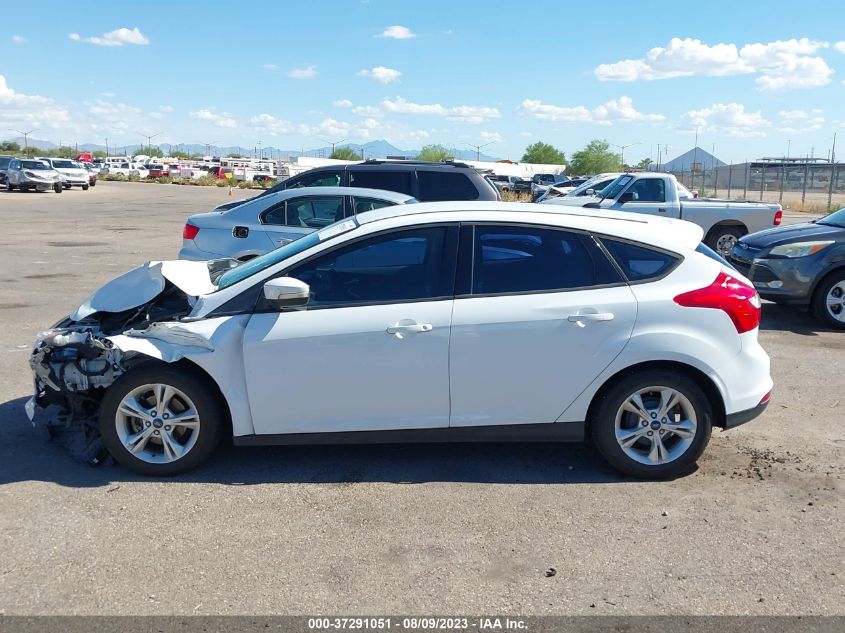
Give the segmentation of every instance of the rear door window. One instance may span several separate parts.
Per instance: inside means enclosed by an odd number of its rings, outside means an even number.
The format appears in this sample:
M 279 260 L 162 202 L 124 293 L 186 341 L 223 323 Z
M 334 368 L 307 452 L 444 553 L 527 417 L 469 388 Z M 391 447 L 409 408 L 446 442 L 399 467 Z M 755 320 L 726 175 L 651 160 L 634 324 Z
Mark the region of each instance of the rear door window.
M 326 196 L 324 197 L 311 197 L 295 198 L 287 201 L 285 225 L 313 228 L 321 228 L 342 219 L 344 215 L 343 196 Z
M 350 170 L 350 186 L 364 188 L 380 189 L 413 195 L 413 172 L 409 170 L 380 170 L 368 169 L 366 170 Z
M 395 202 L 380 199 L 361 197 L 353 197 L 353 214 L 361 213 L 395 205 Z
M 458 172 L 427 171 L 418 171 L 419 187 L 419 199 L 425 201 L 466 200 L 477 200 L 480 194 L 472 182 L 465 174 Z
M 602 242 L 628 279 L 630 281 L 649 281 L 661 278 L 670 272 L 680 261 L 679 257 L 651 248 L 626 242 L 601 237 Z

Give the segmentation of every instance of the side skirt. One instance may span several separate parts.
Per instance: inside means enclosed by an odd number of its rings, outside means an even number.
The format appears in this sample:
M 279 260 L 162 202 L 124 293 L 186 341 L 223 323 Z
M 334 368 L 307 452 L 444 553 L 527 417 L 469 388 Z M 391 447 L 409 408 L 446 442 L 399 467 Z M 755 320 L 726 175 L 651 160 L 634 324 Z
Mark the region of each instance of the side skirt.
M 235 436 L 232 441 L 238 446 L 280 445 L 335 444 L 380 444 L 403 443 L 496 442 L 582 442 L 585 435 L 585 426 L 583 422 L 551 423 L 477 426 L 473 427 L 453 427 L 443 428 L 310 433 L 278 434 Z

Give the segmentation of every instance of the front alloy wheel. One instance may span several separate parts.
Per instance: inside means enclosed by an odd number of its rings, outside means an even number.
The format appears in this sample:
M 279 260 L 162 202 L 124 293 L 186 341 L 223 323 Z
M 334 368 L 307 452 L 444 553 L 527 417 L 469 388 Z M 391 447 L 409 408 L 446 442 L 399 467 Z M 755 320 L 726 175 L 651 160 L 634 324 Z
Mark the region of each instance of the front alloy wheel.
M 204 377 L 183 369 L 155 363 L 143 364 L 120 377 L 107 391 L 101 406 L 100 417 L 100 429 L 104 445 L 118 462 L 138 473 L 155 476 L 176 474 L 193 468 L 209 456 L 218 442 L 222 424 L 221 403 L 217 401 Z
M 815 294 L 813 310 L 814 314 L 822 319 L 828 326 L 840 329 L 845 329 L 845 272 L 839 271 L 832 274 L 820 283 Z
M 648 478 L 671 478 L 687 472 L 701 455 L 709 440 L 713 416 L 713 408 L 707 396 L 694 380 L 683 374 L 664 370 L 647 370 L 620 379 L 597 400 L 591 409 L 589 426 L 593 440 L 601 453 L 613 467 L 629 475 Z

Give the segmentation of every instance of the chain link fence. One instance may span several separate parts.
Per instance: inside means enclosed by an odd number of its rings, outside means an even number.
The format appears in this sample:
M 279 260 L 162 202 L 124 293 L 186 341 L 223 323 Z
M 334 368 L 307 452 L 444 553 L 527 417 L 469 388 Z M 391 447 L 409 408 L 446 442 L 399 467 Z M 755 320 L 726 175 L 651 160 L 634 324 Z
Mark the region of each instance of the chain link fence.
M 823 212 L 830 211 L 845 207 L 845 164 L 815 163 L 781 164 L 744 163 L 737 165 L 726 165 L 707 170 L 672 172 L 681 183 L 691 190 L 698 191 L 700 196 L 772 202 L 777 202 L 789 209 Z

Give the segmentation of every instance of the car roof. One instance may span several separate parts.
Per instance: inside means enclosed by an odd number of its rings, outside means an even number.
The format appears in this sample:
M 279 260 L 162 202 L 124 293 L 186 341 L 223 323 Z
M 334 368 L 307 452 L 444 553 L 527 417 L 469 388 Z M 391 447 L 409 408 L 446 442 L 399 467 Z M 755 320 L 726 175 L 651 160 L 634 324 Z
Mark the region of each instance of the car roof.
M 404 202 L 414 197 L 409 194 L 385 190 L 355 187 L 327 186 L 321 187 L 296 187 L 279 191 L 259 197 L 266 198 L 273 198 L 279 200 L 289 199 L 288 198 L 305 196 L 312 197 L 332 195 L 334 196 L 345 195 L 360 197 L 374 197 L 390 201 L 399 202 Z
M 699 226 L 686 221 L 629 212 L 535 204 L 482 201 L 466 202 L 432 202 L 386 208 L 357 214 L 356 218 L 360 225 L 381 222 L 398 225 L 413 223 L 415 217 L 422 222 L 450 221 L 523 223 L 555 226 L 610 235 L 675 251 L 680 248 L 695 249 L 701 241 L 704 232 Z
M 406 160 L 395 160 L 373 159 L 367 161 L 334 165 L 324 165 L 316 167 L 308 171 L 333 171 L 337 170 L 362 169 L 408 171 L 412 170 L 421 171 L 444 171 L 463 170 L 476 171 L 475 168 L 465 163 L 457 162 L 437 162 Z

